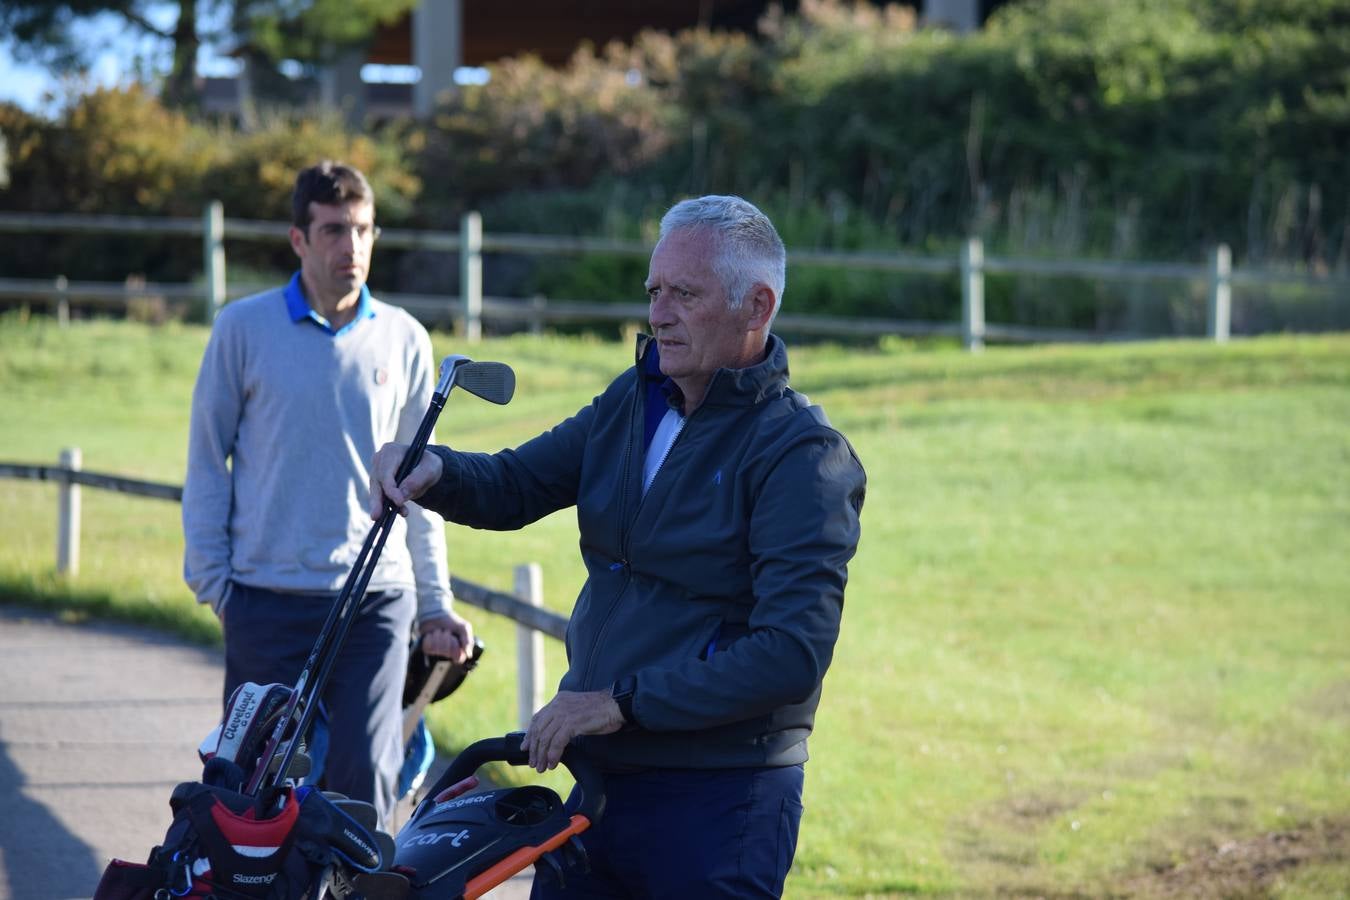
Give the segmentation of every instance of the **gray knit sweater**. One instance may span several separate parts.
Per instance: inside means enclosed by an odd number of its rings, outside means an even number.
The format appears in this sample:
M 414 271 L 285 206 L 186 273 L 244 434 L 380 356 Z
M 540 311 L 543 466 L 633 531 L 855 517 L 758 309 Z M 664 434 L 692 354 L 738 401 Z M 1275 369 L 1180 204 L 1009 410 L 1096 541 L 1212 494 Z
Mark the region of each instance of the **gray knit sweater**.
M 279 288 L 228 304 L 216 320 L 194 389 L 189 439 L 188 468 L 182 503 L 185 544 L 184 578 L 199 600 L 220 611 L 228 597 L 229 581 L 284 592 L 339 591 L 372 524 L 366 508 L 370 460 L 386 441 L 410 441 L 428 407 L 436 379 L 430 339 L 422 326 L 403 310 L 371 299 L 371 315 L 334 335 L 313 321 L 291 319 L 283 289 Z M 397 519 L 368 589 L 416 588 L 419 622 L 451 607 L 442 519 L 438 516 L 410 504 L 408 519 Z

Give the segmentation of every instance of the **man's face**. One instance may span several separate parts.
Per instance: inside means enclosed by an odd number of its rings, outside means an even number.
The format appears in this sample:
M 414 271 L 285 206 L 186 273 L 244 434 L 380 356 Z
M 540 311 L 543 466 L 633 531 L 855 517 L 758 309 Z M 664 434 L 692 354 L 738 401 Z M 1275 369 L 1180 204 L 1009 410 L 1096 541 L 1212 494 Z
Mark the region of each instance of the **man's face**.
M 649 322 L 659 346 L 661 371 L 675 381 L 687 395 L 692 385 L 698 397 L 715 371 L 721 367 L 740 368 L 757 362 L 755 351 L 762 349 L 748 335 L 752 304 L 747 303 L 737 310 L 729 309 L 726 291 L 711 267 L 715 247 L 711 235 L 703 229 L 682 229 L 670 233 L 659 242 L 652 255 L 646 286 L 649 299 Z
M 311 222 L 304 232 L 292 227 L 291 244 L 300 258 L 306 280 L 326 294 L 341 297 L 359 289 L 368 279 L 375 234 L 373 203 L 357 201 L 352 203 L 333 205 L 310 203 Z

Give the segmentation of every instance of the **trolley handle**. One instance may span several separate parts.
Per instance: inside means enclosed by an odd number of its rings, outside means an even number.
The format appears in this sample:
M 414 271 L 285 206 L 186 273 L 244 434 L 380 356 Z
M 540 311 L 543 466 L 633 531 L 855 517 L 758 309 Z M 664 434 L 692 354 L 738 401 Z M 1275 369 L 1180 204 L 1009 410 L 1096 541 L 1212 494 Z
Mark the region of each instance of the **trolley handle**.
M 513 732 L 501 737 L 484 739 L 472 744 L 460 753 L 426 795 L 428 799 L 434 798 L 446 788 L 474 775 L 481 766 L 489 762 L 502 761 L 514 766 L 528 765 L 528 753 L 521 748 L 524 732 Z M 564 750 L 561 761 L 575 779 L 576 785 L 567 802 L 568 812 L 584 815 L 594 826 L 603 814 L 605 802 L 602 776 L 589 757 L 572 744 Z

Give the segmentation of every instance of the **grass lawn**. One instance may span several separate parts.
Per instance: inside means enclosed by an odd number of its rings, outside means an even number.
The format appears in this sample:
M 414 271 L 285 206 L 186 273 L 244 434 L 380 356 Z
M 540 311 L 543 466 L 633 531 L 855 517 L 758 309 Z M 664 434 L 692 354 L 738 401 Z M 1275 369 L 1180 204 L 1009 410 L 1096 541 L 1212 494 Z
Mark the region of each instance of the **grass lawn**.
M 853 441 L 870 475 L 861 549 L 852 569 L 842 636 L 811 743 L 804 823 L 788 896 L 1345 896 L 1350 878 L 1350 336 L 1264 338 L 1222 346 L 1177 342 L 1081 348 L 991 349 L 978 356 L 890 341 L 870 350 L 825 346 L 793 350 L 793 379 Z M 86 469 L 182 483 L 190 391 L 207 332 L 199 328 L 85 322 L 64 330 L 11 316 L 0 321 L 0 461 L 54 462 L 62 446 L 80 445 Z M 55 487 L 0 479 L 0 596 L 73 610 L 151 620 L 210 641 L 216 627 L 182 587 L 178 505 L 85 489 L 82 573 L 69 585 L 54 578 Z M 519 376 L 517 399 L 505 409 L 454 397 L 441 420 L 440 438 L 462 448 L 494 450 L 530 437 L 581 406 L 631 359 L 627 346 L 576 339 L 520 337 L 483 342 L 471 355 L 510 362 Z M 516 534 L 447 529 L 452 565 L 463 577 L 509 591 L 514 564 L 541 562 L 549 605 L 566 613 L 581 581 L 573 517 L 561 513 Z M 473 616 L 489 647 L 481 669 L 434 716 L 438 742 L 449 749 L 514 727 L 514 625 L 480 612 Z M 550 683 L 564 668 L 560 645 L 549 640 Z M 438 354 L 465 350 L 448 335 L 435 335 Z

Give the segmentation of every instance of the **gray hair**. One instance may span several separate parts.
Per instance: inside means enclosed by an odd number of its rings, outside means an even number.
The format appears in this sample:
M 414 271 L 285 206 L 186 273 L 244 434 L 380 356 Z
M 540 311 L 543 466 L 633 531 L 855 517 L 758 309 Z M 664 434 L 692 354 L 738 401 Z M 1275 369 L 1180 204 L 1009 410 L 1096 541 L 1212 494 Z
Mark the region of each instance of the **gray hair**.
M 775 307 L 770 322 L 781 306 L 786 277 L 786 249 L 772 223 L 757 207 L 740 197 L 711 195 L 682 201 L 671 208 L 661 219 L 658 240 L 675 231 L 689 229 L 706 229 L 712 234 L 716 249 L 711 268 L 727 293 L 729 309 L 739 309 L 755 283 L 765 283 L 775 294 Z

